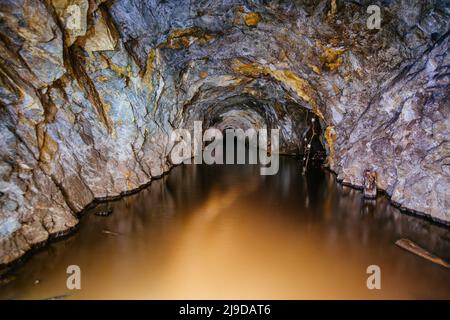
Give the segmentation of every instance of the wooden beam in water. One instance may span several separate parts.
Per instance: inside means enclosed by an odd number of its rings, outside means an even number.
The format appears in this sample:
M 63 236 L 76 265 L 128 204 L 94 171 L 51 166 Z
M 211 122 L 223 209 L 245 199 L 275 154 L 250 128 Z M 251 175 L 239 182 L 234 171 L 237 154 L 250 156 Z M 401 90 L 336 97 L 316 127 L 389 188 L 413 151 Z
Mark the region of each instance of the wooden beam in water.
M 410 252 L 430 261 L 437 264 L 442 266 L 448 269 L 450 269 L 450 264 L 439 257 L 436 256 L 424 249 L 419 246 L 410 240 L 408 239 L 400 239 L 395 242 L 396 245 Z

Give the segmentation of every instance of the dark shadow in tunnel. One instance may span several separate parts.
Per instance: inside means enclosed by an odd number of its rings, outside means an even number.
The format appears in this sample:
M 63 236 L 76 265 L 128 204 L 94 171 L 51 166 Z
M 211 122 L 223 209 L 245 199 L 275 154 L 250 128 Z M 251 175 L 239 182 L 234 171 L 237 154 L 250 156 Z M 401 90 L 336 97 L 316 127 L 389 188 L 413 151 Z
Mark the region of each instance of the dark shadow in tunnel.
M 305 131 L 298 147 L 298 157 L 302 163 L 302 165 L 305 169 L 305 173 L 312 168 L 320 168 L 324 163 L 326 159 L 326 151 L 322 142 L 324 139 L 324 130 L 322 129 L 324 126 L 318 118 L 313 114 L 310 111 L 307 116 L 307 123 L 309 124 L 309 128 Z

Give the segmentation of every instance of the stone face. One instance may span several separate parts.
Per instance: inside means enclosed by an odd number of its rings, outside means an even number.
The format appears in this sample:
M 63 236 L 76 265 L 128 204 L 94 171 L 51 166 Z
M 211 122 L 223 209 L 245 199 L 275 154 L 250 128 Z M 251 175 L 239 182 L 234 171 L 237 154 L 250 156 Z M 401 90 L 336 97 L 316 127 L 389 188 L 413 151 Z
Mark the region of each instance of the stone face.
M 449 12 L 444 3 L 428 0 L 416 6 L 393 0 L 383 5 L 381 30 L 366 29 L 368 1 L 247 2 L 241 1 L 103 1 L 72 0 L 32 1 L 0 0 L 0 235 L 0 264 L 8 263 L 21 256 L 34 245 L 74 227 L 78 221 L 77 214 L 95 199 L 116 196 L 144 185 L 170 168 L 168 144 L 171 130 L 178 127 L 190 127 L 195 120 L 202 120 L 205 127 L 280 128 L 282 153 L 296 153 L 303 148 L 303 139 L 309 128 L 307 120 L 313 113 L 320 122 L 323 132 L 322 141 L 328 153 L 328 165 L 344 182 L 363 187 L 364 170 L 377 171 L 377 187 L 387 192 L 398 205 L 450 223 L 449 102 Z
M 63 35 L 56 22 L 50 17 L 46 5 L 38 0 L 37 2 L 24 0 L 14 1 L 2 0 L 1 5 L 1 13 L 0 32 L 6 37 L 2 39 L 2 58 L 5 62 L 4 68 L 8 69 L 9 64 L 13 70 L 4 70 L 4 72 L 12 72 L 25 73 L 22 77 L 30 84 L 37 88 L 45 87 L 62 76 L 65 72 L 63 57 Z
M 69 46 L 73 44 L 79 36 L 85 36 L 87 29 L 87 18 L 89 6 L 89 0 L 51 0 L 52 4 L 55 10 L 60 22 L 64 29 L 66 37 L 66 44 Z
M 377 177 L 376 172 L 371 171 L 369 170 L 365 170 L 363 174 L 364 182 L 364 197 L 368 199 L 376 199 L 377 193 L 376 179 Z

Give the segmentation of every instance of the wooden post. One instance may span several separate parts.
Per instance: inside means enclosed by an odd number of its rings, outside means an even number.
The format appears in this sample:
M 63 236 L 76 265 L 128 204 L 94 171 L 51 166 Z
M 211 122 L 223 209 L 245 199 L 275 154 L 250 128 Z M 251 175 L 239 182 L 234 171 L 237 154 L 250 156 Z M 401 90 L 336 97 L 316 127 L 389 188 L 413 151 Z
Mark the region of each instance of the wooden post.
M 369 170 L 365 170 L 364 173 L 364 197 L 368 199 L 375 199 L 377 195 L 377 189 L 376 182 L 377 176 L 376 172 Z

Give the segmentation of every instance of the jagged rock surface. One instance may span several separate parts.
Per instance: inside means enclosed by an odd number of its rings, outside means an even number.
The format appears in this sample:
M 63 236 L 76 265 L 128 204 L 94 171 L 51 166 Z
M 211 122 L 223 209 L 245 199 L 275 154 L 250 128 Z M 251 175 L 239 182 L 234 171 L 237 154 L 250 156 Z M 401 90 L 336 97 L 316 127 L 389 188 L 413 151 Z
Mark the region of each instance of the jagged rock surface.
M 21 256 L 34 245 L 67 231 L 78 223 L 77 214 L 95 199 L 117 196 L 147 183 L 170 169 L 168 142 L 171 130 L 178 127 L 189 127 L 194 120 L 202 120 L 205 126 L 257 128 L 263 125 L 281 129 L 282 152 L 294 153 L 301 149 L 310 111 L 319 119 L 324 133 L 322 140 L 327 150 L 329 167 L 346 183 L 362 186 L 364 169 L 376 171 L 378 188 L 385 190 L 398 205 L 450 222 L 449 41 L 450 8 L 444 2 L 427 0 L 415 5 L 399 1 L 381 2 L 382 30 L 368 30 L 366 25 L 368 1 L 242 1 L 68 0 L 0 0 L 0 264 L 6 264 Z M 80 14 L 79 25 L 75 28 L 68 14 Z

